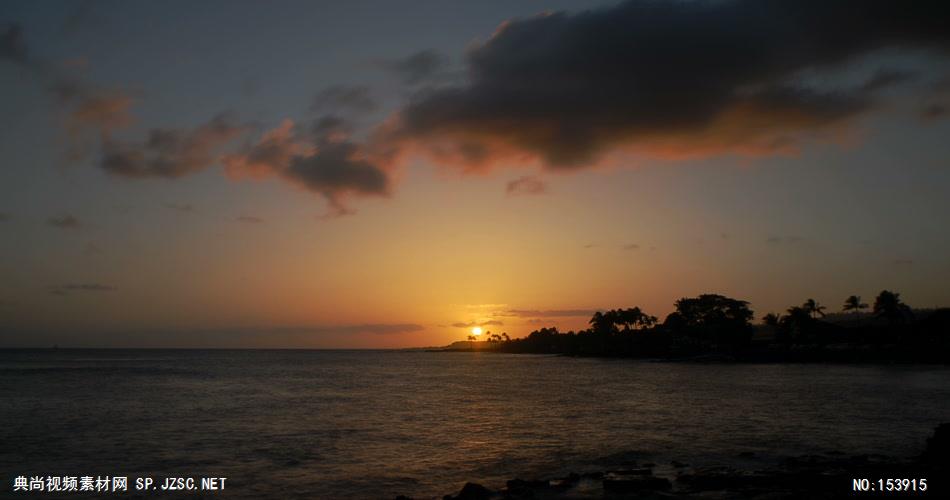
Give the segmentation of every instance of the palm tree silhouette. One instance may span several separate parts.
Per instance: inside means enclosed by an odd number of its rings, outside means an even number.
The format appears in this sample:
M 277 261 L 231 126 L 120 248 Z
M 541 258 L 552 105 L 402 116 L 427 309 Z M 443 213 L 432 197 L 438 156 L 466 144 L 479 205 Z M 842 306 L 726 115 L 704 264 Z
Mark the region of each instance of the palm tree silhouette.
M 846 312 L 849 311 L 856 313 L 860 312 L 860 310 L 868 308 L 868 304 L 861 302 L 861 297 L 856 295 L 851 295 L 846 299 L 842 310 Z
M 809 298 L 810 299 L 806 300 L 802 307 L 804 310 L 808 312 L 811 317 L 823 317 L 826 315 L 823 311 L 827 308 L 821 305 L 813 299 Z
M 884 318 L 891 322 L 898 323 L 903 323 L 914 318 L 911 308 L 901 301 L 899 293 L 884 290 L 876 297 L 873 309 L 874 314 Z

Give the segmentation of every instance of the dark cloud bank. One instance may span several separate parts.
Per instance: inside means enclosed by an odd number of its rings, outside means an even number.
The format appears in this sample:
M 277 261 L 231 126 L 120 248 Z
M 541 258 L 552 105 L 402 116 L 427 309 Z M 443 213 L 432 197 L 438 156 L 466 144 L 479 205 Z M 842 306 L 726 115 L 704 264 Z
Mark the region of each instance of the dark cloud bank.
M 403 137 L 428 141 L 435 156 L 470 166 L 489 162 L 498 156 L 527 155 L 554 169 L 587 166 L 615 148 L 632 147 L 661 156 L 720 153 L 775 154 L 795 147 L 797 133 L 836 126 L 875 106 L 874 91 L 908 78 L 897 72 L 883 72 L 853 89 L 825 90 L 804 84 L 799 77 L 805 71 L 821 72 L 883 48 L 936 49 L 937 56 L 946 56 L 950 34 L 947 2 L 931 1 L 902 2 L 879 0 L 745 0 L 730 2 L 625 2 L 615 7 L 570 14 L 555 13 L 504 23 L 489 40 L 471 50 L 467 57 L 469 83 L 419 94 L 402 112 Z
M 417 90 L 410 101 L 362 140 L 354 139 L 350 115 L 373 111 L 377 105 L 366 86 L 334 86 L 317 93 L 310 110 L 324 115 L 308 126 L 290 121 L 253 139 L 249 134 L 255 128 L 222 114 L 192 129 L 152 129 L 141 141 L 120 141 L 111 132 L 127 125 L 130 100 L 125 94 L 87 86 L 33 59 L 18 24 L 0 29 L 0 59 L 32 70 L 67 107 L 68 125 L 77 135 L 81 126 L 93 130 L 100 143 L 100 168 L 112 175 L 128 178 L 180 178 L 221 162 L 230 178 L 278 178 L 326 198 L 333 216 L 352 213 L 345 203 L 348 197 L 387 196 L 392 190 L 392 169 L 404 155 L 422 151 L 439 163 L 471 169 L 486 168 L 503 160 L 512 163 L 534 162 L 550 169 L 576 169 L 599 163 L 611 152 L 626 151 L 667 158 L 721 154 L 768 155 L 796 152 L 803 138 L 846 128 L 854 118 L 875 108 L 884 89 L 914 79 L 914 73 L 886 68 L 847 88 L 825 88 L 806 77 L 840 71 L 845 64 L 884 49 L 921 50 L 945 59 L 950 48 L 950 3 L 941 1 L 839 0 L 742 0 L 674 2 L 629 1 L 610 7 L 573 13 L 558 12 L 504 22 L 487 41 L 473 46 L 465 55 L 465 80 L 435 78 L 445 71 L 447 58 L 434 51 L 423 51 L 384 65 Z M 543 194 L 545 184 L 531 176 L 508 183 L 508 194 Z M 921 114 L 932 120 L 946 115 L 944 104 L 934 103 Z

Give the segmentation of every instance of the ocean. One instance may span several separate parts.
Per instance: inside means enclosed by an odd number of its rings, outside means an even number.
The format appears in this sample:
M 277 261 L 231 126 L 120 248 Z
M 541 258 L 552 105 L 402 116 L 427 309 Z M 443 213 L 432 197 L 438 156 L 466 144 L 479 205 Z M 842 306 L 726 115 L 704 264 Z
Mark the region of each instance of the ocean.
M 147 477 L 227 477 L 225 489 L 202 498 L 268 498 L 391 499 L 398 495 L 432 499 L 457 491 L 467 480 L 497 487 L 512 478 L 552 477 L 646 461 L 667 465 L 671 460 L 708 465 L 774 464 L 786 457 L 814 453 L 876 453 L 901 456 L 917 454 L 937 423 L 950 421 L 950 370 L 947 366 L 778 364 L 703 364 L 458 352 L 273 350 L 0 350 L 0 494 L 17 498 L 39 498 L 11 491 L 15 478 L 53 475 Z M 200 498 L 200 493 L 153 491 L 141 498 Z

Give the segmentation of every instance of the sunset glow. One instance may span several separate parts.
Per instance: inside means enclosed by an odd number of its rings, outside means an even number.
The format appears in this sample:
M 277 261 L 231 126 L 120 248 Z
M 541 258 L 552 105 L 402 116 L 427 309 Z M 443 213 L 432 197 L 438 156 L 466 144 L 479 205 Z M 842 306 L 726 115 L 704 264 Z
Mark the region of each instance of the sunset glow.
M 592 311 L 634 304 L 663 320 L 677 299 L 711 291 L 749 301 L 758 318 L 812 296 L 825 303 L 895 288 L 911 304 L 942 305 L 950 301 L 950 237 L 933 222 L 950 218 L 948 85 L 942 38 L 901 26 L 885 37 L 863 26 L 840 52 L 813 51 L 808 32 L 778 37 L 786 28 L 710 1 L 707 14 L 691 15 L 692 2 L 667 10 L 614 2 L 551 1 L 468 5 L 408 3 L 326 13 L 319 3 L 289 4 L 278 10 L 251 3 L 226 15 L 205 1 L 189 6 L 188 24 L 174 8 L 147 3 L 98 4 L 88 26 L 60 28 L 63 19 L 29 2 L 9 2 L 0 29 L 0 73 L 5 100 L 0 177 L 0 339 L 3 345 L 98 347 L 398 347 L 441 345 L 487 331 L 521 337 L 540 327 L 585 328 Z M 238 36 L 209 36 L 218 26 L 259 26 Z M 696 34 L 689 19 L 712 19 Z M 828 22 L 828 40 L 841 36 Z M 233 61 L 221 66 L 198 61 Z

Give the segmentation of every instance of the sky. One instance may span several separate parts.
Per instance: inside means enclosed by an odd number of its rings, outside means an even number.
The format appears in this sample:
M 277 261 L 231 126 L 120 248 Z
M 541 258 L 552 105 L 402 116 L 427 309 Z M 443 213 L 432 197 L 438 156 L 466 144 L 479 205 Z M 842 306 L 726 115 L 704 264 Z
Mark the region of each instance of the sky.
M 0 11 L 0 347 L 188 347 L 383 348 L 443 345 L 465 338 L 474 326 L 516 337 L 540 327 L 583 328 L 592 311 L 637 306 L 662 319 L 678 298 L 716 292 L 749 301 L 758 318 L 813 298 L 835 311 L 851 293 L 871 301 L 881 289 L 895 290 L 912 307 L 950 306 L 950 79 L 950 8 L 944 2 L 743 0 L 655 2 L 486 1 L 281 2 L 37 2 L 5 1 Z

